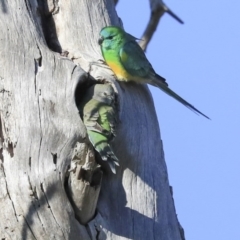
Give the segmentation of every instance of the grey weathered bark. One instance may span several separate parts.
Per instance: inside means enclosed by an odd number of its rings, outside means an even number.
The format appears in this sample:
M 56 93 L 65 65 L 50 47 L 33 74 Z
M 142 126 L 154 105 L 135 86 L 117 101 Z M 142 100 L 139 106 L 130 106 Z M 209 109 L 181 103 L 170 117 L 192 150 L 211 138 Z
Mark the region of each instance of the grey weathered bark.
M 97 40 L 100 29 L 107 25 L 119 25 L 120 21 L 115 11 L 114 2 L 110 0 L 80 1 L 75 0 L 69 1 L 1 0 L 0 6 L 0 128 L 0 239 L 151 239 L 174 240 L 183 239 L 177 218 L 169 186 L 158 124 L 151 95 L 147 87 L 134 84 L 119 84 L 114 80 L 110 70 L 104 66 L 92 65 L 91 75 L 96 78 L 100 77 L 112 81 L 118 94 L 120 117 L 118 135 L 113 144 L 114 150 L 120 161 L 121 166 L 117 170 L 116 176 L 105 171 L 102 176 L 94 159 L 92 150 L 87 139 L 86 130 L 81 120 L 76 106 L 75 97 L 84 94 L 84 89 L 90 80 L 85 71 L 89 71 L 89 63 L 97 61 L 101 56 Z M 85 197 L 87 193 L 93 198 Z M 98 205 L 94 216 L 95 205 Z

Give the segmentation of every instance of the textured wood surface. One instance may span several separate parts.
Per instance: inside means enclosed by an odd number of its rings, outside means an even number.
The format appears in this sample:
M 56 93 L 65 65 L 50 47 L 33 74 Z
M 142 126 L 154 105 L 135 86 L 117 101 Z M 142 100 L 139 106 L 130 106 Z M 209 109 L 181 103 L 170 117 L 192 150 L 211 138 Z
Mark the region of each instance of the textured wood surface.
M 87 80 L 87 75 L 82 69 L 89 71 L 89 62 L 96 62 L 101 56 L 97 40 L 100 29 L 107 25 L 120 25 L 120 20 L 116 14 L 113 1 L 107 0 L 58 1 L 4 0 L 0 2 L 0 167 L 0 233 L 1 239 L 136 239 L 182 240 L 170 190 L 158 123 L 151 95 L 147 87 L 134 84 L 120 84 L 114 80 L 111 71 L 104 66 L 93 65 L 91 75 L 96 78 L 104 78 L 112 82 L 118 94 L 120 117 L 117 137 L 113 143 L 114 150 L 121 162 L 116 175 L 103 171 L 101 188 L 95 217 L 86 225 L 81 225 L 75 217 L 75 213 L 66 193 L 66 177 L 78 144 L 88 144 L 85 128 L 79 116 L 75 101 L 76 86 Z M 93 194 L 96 200 L 99 195 Z M 61 56 L 62 51 L 67 57 Z M 80 155 L 85 153 L 80 151 Z

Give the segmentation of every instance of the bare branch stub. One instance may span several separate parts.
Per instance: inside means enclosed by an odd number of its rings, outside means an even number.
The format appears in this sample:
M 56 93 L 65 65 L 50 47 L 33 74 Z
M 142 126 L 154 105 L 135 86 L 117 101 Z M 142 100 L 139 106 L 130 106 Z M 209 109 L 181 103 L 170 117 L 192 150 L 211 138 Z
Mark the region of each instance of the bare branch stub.
M 99 165 L 95 161 L 93 149 L 86 144 L 77 142 L 74 153 L 71 163 L 71 169 L 69 170 L 70 174 L 68 180 L 67 192 L 75 212 L 75 215 L 81 224 L 85 224 L 91 220 L 94 217 L 97 203 L 101 187 L 102 176 L 102 172 Z
M 151 16 L 147 26 L 140 41 L 139 42 L 140 47 L 145 51 L 146 51 L 147 46 L 151 39 L 157 27 L 161 16 L 163 16 L 164 12 L 165 12 L 163 8 L 162 7 L 158 7 L 158 8 L 151 12 Z
M 160 19 L 166 11 L 169 14 L 179 22 L 183 25 L 183 21 L 166 6 L 162 1 L 163 0 L 150 0 L 151 14 L 150 19 L 146 28 L 140 41 L 139 42 L 140 47 L 145 51 L 146 51 L 147 46 L 151 39 L 158 25 Z

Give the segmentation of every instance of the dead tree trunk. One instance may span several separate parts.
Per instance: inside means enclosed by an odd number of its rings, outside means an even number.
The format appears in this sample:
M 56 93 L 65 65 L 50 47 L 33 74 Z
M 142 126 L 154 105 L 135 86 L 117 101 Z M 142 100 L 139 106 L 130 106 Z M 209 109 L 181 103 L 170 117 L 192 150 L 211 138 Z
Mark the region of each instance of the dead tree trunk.
M 113 1 L 109 0 L 56 1 L 48 0 L 43 1 L 29 0 L 1 0 L 0 5 L 0 171 L 0 239 L 145 239 L 179 240 L 184 238 L 177 219 L 170 190 L 158 123 L 151 95 L 147 87 L 134 84 L 119 84 L 114 80 L 110 70 L 99 66 L 92 67 L 90 73 L 94 78 L 104 78 L 112 82 L 118 94 L 120 123 L 118 127 L 117 136 L 113 144 L 114 150 L 121 162 L 116 175 L 106 172 L 102 174 L 94 160 L 94 153 L 88 140 L 85 127 L 82 122 L 76 104 L 76 99 L 83 94 L 90 80 L 89 69 L 89 63 L 98 60 L 101 56 L 97 40 L 100 29 L 107 25 L 121 25 L 116 13 Z

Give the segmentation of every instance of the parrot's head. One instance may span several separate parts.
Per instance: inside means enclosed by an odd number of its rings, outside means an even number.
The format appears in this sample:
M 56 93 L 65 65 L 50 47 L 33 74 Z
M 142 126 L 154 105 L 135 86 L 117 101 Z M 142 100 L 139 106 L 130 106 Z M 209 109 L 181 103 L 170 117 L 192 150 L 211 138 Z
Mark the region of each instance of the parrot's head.
M 113 26 L 108 26 L 110 27 L 104 27 L 100 32 L 100 37 L 98 41 L 99 45 L 104 49 L 104 48 L 108 49 L 113 48 L 123 39 L 124 39 L 125 32 L 121 28 Z
M 113 88 L 110 84 L 95 84 L 93 87 L 93 98 L 98 101 L 101 102 L 105 103 L 107 105 L 112 105 L 114 103 L 115 99 L 115 92 Z
M 100 37 L 98 41 L 98 42 L 102 49 L 114 49 L 121 45 L 123 43 L 129 40 L 135 40 L 136 38 L 125 32 L 122 28 L 114 26 L 107 26 L 109 27 L 104 27 L 100 32 Z

